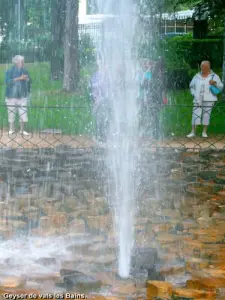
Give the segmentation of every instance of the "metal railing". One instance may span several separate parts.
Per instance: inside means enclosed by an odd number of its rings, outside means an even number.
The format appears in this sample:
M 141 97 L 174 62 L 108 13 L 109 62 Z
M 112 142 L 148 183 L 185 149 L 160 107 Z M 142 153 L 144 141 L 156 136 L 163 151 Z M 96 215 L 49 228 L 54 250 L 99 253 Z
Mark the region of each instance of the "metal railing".
M 82 107 L 50 106 L 35 106 L 21 107 L 23 112 L 14 111 L 15 106 L 0 105 L 0 148 L 39 148 L 54 147 L 60 144 L 65 144 L 74 147 L 80 148 L 93 147 L 99 144 L 94 141 L 96 122 L 96 116 L 92 114 L 92 108 L 87 106 Z M 137 137 L 143 147 L 148 147 L 153 149 L 162 148 L 182 148 L 196 150 L 208 148 L 219 149 L 225 149 L 225 104 L 218 102 L 211 110 L 211 106 L 196 106 L 193 111 L 193 105 L 177 105 L 173 104 L 161 105 L 148 105 L 141 113 L 142 124 L 140 126 L 141 137 Z M 198 126 L 195 137 L 187 138 L 186 136 L 191 130 L 193 119 L 196 124 L 200 119 L 201 111 L 207 122 L 207 114 L 210 121 L 208 129 L 208 138 L 202 137 L 202 126 Z M 21 116 L 26 112 L 28 116 L 28 121 L 25 125 L 25 129 L 30 135 L 24 135 L 20 133 L 20 126 L 19 113 Z M 8 112 L 10 111 L 16 114 L 14 132 L 9 134 Z M 157 132 L 157 137 L 154 132 Z

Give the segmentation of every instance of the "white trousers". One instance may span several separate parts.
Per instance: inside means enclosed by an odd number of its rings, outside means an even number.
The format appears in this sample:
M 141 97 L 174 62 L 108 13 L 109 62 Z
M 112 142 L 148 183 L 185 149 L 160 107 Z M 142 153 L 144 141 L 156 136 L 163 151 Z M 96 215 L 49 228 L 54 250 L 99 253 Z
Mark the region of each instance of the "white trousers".
M 210 121 L 211 112 L 215 102 L 205 101 L 204 100 L 201 106 L 198 106 L 195 102 L 194 105 L 192 115 L 192 125 L 203 125 L 208 126 Z
M 20 122 L 28 122 L 27 109 L 27 98 L 15 99 L 17 98 L 7 98 L 6 100 L 6 104 L 8 107 L 8 122 L 10 123 L 14 123 L 17 111 L 18 111 L 19 115 Z

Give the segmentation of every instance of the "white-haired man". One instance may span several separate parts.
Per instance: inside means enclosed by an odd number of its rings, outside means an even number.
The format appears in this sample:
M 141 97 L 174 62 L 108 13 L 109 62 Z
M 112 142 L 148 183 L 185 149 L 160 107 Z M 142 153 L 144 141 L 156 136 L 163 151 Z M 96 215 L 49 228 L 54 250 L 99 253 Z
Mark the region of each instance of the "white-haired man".
M 214 73 L 211 69 L 209 61 L 203 61 L 201 64 L 201 72 L 195 75 L 192 80 L 190 84 L 190 89 L 191 93 L 194 98 L 194 104 L 192 116 L 192 129 L 191 133 L 186 136 L 190 138 L 195 137 L 196 127 L 198 125 L 203 125 L 202 137 L 206 138 L 208 137 L 207 132 L 208 127 L 210 119 L 212 109 L 214 105 L 217 100 L 217 96 L 211 92 L 210 86 L 213 85 L 217 87 L 221 90 L 223 89 L 223 84 L 220 79 L 218 75 Z
M 17 110 L 19 114 L 20 126 L 20 134 L 25 135 L 30 135 L 24 129 L 24 123 L 28 122 L 27 109 L 27 102 L 30 91 L 31 80 L 28 71 L 24 67 L 24 56 L 17 55 L 12 59 L 13 65 L 14 63 L 13 67 L 8 70 L 5 75 L 6 91 L 6 103 L 8 110 L 9 134 L 12 135 L 15 131 L 15 119 Z

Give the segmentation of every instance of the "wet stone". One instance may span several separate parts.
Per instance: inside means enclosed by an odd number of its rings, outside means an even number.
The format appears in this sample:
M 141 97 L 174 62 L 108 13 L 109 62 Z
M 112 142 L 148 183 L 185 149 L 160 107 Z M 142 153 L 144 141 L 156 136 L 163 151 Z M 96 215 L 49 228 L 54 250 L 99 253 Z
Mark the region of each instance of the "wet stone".
M 212 180 L 216 179 L 217 175 L 217 171 L 202 171 L 198 173 L 198 175 L 201 179 L 206 180 Z
M 225 184 L 225 173 L 219 173 L 221 174 L 217 174 L 216 178 L 213 180 L 218 184 Z
M 202 158 L 197 155 L 192 155 L 194 156 L 185 156 L 183 160 L 183 163 L 190 164 L 201 164 L 205 165 L 209 162 L 207 160 Z
M 102 285 L 100 281 L 95 279 L 94 277 L 88 276 L 80 272 L 76 271 L 76 273 L 74 270 L 73 274 L 64 276 L 64 281 L 63 285 L 65 286 L 66 290 L 70 290 L 74 288 L 75 288 L 80 291 L 84 292 L 85 291 L 91 291 L 98 290 L 101 286 Z
M 162 298 L 163 299 L 170 299 L 172 295 L 172 286 L 171 284 L 167 282 L 157 281 L 148 281 L 147 284 L 147 299 L 154 299 L 154 297 Z
M 56 258 L 50 257 L 44 257 L 39 259 L 35 262 L 37 263 L 41 265 L 47 266 L 45 265 L 53 265 L 57 263 L 57 262 Z
M 215 299 L 216 293 L 215 291 L 203 291 L 199 290 L 187 289 L 176 288 L 174 289 L 173 290 L 173 294 L 180 297 L 196 299 Z
M 33 183 L 42 183 L 51 182 L 55 182 L 55 178 L 46 176 L 47 177 L 43 176 L 41 177 L 37 177 L 32 180 Z
M 156 249 L 150 248 L 139 248 L 135 249 L 131 259 L 132 269 L 133 269 L 132 273 L 134 273 L 144 269 L 146 270 L 150 269 L 154 266 L 157 261 L 157 257 L 158 258 Z
M 203 158 L 208 158 L 210 154 L 214 153 L 213 152 L 213 149 L 201 149 L 199 152 L 199 156 Z
M 209 155 L 209 159 L 213 161 L 223 161 L 225 157 L 225 153 L 221 152 L 216 152 L 218 153 L 213 153 Z
M 200 170 L 204 168 L 204 165 L 198 164 L 191 165 L 187 164 L 185 166 L 185 163 L 182 167 L 185 173 L 187 174 L 199 172 Z
M 14 276 L 8 276 L 10 277 L 6 277 L 0 278 L 0 286 L 6 288 L 17 288 L 23 286 L 25 282 L 23 278 L 18 277 Z

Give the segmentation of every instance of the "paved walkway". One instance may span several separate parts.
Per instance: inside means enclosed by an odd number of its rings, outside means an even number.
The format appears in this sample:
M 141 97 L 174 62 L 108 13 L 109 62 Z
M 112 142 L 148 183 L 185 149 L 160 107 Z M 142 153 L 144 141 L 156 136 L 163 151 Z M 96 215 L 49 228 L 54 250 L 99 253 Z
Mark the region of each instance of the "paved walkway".
M 60 134 L 44 133 L 35 133 L 28 136 L 22 136 L 18 134 L 13 135 L 9 136 L 7 131 L 0 134 L 0 148 L 4 147 L 11 148 L 43 148 L 48 147 L 52 148 L 56 146 L 61 144 L 65 144 L 77 148 L 88 148 L 96 146 L 97 144 L 92 138 L 85 136 L 64 135 Z M 218 136 L 214 137 L 210 137 L 206 139 L 202 138 L 195 138 L 191 139 L 185 138 L 176 138 L 168 139 L 161 141 L 157 141 L 146 138 L 139 141 L 139 143 L 142 147 L 151 149 L 166 148 L 172 148 L 174 149 L 181 148 L 199 151 L 201 149 L 211 148 L 216 149 L 225 149 L 225 136 Z M 100 145 L 104 148 L 104 143 Z
M 10 137 L 6 131 L 5 133 L 1 134 L 0 139 L 0 149 L 1 147 L 12 148 L 53 148 L 57 146 L 57 145 L 64 144 L 71 146 L 75 148 L 89 148 L 94 146 L 95 145 L 93 141 L 87 137 L 83 136 L 77 136 L 67 135 L 55 134 L 35 133 L 28 136 L 22 136 L 18 134 L 12 135 Z

